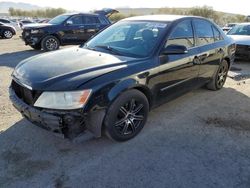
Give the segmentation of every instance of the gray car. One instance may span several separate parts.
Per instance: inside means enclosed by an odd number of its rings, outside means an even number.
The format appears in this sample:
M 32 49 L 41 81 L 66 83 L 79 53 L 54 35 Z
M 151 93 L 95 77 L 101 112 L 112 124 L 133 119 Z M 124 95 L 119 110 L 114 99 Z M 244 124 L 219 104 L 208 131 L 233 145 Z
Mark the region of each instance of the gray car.
M 245 59 L 250 60 L 250 23 L 241 23 L 232 28 L 227 34 L 229 36 L 233 39 L 235 40 L 236 46 L 236 58 L 241 59 Z

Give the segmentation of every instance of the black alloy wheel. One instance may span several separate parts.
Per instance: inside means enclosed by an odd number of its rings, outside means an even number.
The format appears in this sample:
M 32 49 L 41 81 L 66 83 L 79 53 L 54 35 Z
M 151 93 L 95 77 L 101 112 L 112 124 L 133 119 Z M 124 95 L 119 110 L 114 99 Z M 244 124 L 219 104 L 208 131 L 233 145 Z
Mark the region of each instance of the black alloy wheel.
M 227 75 L 229 70 L 229 66 L 227 61 L 225 60 L 223 60 L 219 66 L 218 70 L 210 82 L 210 83 L 207 84 L 207 88 L 211 90 L 218 90 L 222 88 L 223 88 L 224 85 L 226 81 Z
M 121 94 L 112 104 L 108 110 L 105 120 L 105 124 L 106 132 L 107 136 L 112 139 L 118 141 L 125 141 L 130 139 L 137 135 L 141 130 L 146 122 L 149 108 L 148 100 L 144 94 L 137 90 L 130 90 Z

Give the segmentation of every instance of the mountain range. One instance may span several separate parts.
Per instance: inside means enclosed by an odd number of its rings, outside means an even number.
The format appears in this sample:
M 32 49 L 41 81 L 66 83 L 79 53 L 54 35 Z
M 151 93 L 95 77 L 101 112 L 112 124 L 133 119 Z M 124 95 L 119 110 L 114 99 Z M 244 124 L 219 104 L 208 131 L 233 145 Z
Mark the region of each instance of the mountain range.
M 2 2 L 0 2 L 0 13 L 8 13 L 9 8 L 12 7 L 16 9 L 28 10 L 41 9 L 44 7 L 39 7 L 39 6 L 26 3 L 18 3 L 6 1 Z

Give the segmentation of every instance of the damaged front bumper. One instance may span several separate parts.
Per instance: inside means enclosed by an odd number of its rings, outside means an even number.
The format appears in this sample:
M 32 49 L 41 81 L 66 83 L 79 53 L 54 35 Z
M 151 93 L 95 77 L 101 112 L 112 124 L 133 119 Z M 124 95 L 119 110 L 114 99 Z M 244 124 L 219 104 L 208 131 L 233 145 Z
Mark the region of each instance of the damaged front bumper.
M 235 55 L 237 59 L 249 60 L 250 58 L 250 45 L 243 45 L 237 44 L 236 47 L 236 51 Z
M 9 96 L 12 103 L 15 108 L 28 120 L 34 124 L 42 128 L 57 134 L 61 135 L 66 138 L 70 138 L 71 139 L 77 136 L 86 130 L 86 129 L 93 133 L 95 137 L 100 137 L 102 133 L 102 124 L 105 114 L 104 110 L 100 110 L 87 113 L 84 113 L 82 109 L 76 110 L 67 111 L 61 110 L 47 110 L 33 107 L 29 105 L 24 102 L 17 96 L 12 88 L 9 88 Z

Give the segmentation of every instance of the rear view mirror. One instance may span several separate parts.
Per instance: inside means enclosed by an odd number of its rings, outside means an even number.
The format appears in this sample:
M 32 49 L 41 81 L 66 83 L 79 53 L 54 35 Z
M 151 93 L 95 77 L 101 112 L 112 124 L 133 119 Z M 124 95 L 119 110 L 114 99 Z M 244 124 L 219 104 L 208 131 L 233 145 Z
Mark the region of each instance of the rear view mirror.
M 186 46 L 180 45 L 168 45 L 163 51 L 162 53 L 166 55 L 177 54 L 187 54 L 188 52 L 188 50 Z
M 66 25 L 73 25 L 73 22 L 71 20 L 67 20 L 66 23 Z

